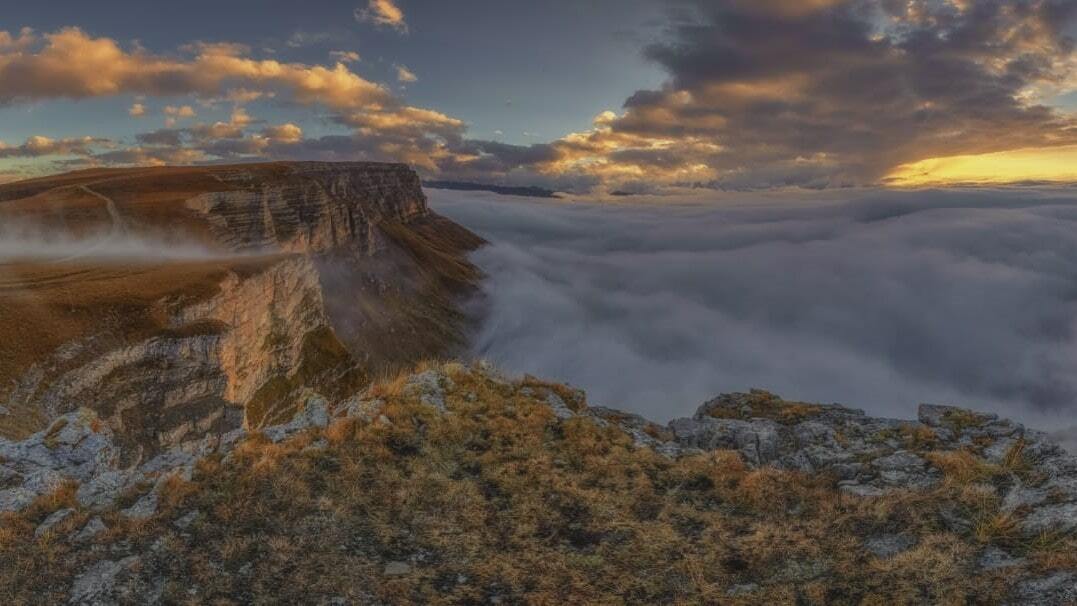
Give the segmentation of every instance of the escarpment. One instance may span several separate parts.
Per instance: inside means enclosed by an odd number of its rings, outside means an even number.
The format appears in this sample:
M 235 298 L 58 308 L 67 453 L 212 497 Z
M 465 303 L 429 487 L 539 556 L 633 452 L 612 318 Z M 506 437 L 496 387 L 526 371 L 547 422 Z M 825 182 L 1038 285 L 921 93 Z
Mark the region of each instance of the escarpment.
M 19 438 L 41 429 L 53 419 L 79 408 L 90 408 L 114 430 L 126 458 L 143 459 L 166 447 L 240 427 L 253 428 L 291 417 L 293 395 L 306 388 L 355 389 L 377 375 L 424 358 L 452 354 L 462 343 L 466 319 L 456 306 L 474 285 L 479 273 L 465 258 L 482 240 L 429 211 L 417 175 L 406 166 L 369 163 L 276 163 L 259 165 L 91 171 L 0 187 L 0 219 L 82 239 L 87 250 L 59 258 L 30 258 L 0 262 L 0 436 Z M 161 248 L 142 257 L 125 254 L 120 244 L 129 237 Z M 169 247 L 196 248 L 196 254 L 170 258 Z

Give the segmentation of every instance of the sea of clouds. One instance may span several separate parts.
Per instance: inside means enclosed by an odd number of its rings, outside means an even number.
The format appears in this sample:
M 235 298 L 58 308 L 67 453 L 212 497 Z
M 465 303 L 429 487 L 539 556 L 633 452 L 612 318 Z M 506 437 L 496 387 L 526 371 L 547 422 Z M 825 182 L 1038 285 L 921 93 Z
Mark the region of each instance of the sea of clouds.
M 878 415 L 913 418 L 919 402 L 947 403 L 997 412 L 1045 429 L 1062 430 L 1077 425 L 1077 190 L 1017 188 L 992 190 L 901 191 L 858 190 L 805 193 L 715 193 L 605 201 L 528 199 L 473 192 L 429 191 L 432 207 L 491 241 L 472 257 L 488 274 L 481 303 L 482 321 L 474 351 L 512 371 L 567 381 L 588 390 L 591 402 L 633 411 L 657 420 L 690 414 L 703 401 L 719 393 L 763 387 L 791 399 L 845 403 Z

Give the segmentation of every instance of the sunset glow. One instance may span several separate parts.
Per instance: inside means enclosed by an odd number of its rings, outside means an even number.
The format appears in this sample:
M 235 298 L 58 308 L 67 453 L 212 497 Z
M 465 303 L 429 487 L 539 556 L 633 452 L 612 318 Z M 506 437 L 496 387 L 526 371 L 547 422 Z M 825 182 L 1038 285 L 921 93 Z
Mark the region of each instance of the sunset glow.
M 898 187 L 981 184 L 985 185 L 1030 182 L 1077 183 L 1077 146 L 1024 149 L 985 154 L 926 159 L 897 167 L 885 180 L 887 185 Z

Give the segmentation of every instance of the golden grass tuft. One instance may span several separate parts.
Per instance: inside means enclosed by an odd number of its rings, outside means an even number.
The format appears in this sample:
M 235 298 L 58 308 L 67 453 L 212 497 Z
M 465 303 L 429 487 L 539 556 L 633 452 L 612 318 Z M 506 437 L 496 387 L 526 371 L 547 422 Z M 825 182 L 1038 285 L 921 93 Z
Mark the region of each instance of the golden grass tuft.
M 967 450 L 958 450 L 954 451 L 935 451 L 927 453 L 926 457 L 932 464 L 941 469 L 947 482 L 957 485 L 966 485 L 987 480 L 999 473 L 999 468 L 985 461 Z

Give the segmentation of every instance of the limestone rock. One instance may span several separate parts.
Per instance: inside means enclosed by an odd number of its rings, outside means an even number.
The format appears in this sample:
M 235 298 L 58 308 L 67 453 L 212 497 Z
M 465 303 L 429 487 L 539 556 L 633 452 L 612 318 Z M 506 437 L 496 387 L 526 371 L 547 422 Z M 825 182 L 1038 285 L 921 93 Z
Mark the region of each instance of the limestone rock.
M 114 599 L 113 595 L 118 578 L 122 574 L 130 570 L 141 562 L 137 556 L 130 556 L 121 560 L 116 561 L 106 560 L 98 562 L 91 566 L 75 579 L 69 594 L 68 604 L 82 606 L 94 606 L 113 603 Z
M 137 480 L 137 476 L 128 470 L 112 470 L 99 475 L 88 482 L 80 486 L 76 493 L 76 498 L 81 506 L 96 509 L 103 508 L 112 505 L 125 489 Z
M 100 516 L 96 516 L 87 522 L 85 526 L 74 536 L 74 541 L 81 542 L 92 539 L 102 532 L 108 529 L 107 528 Z
M 314 427 L 326 427 L 330 420 L 327 403 L 322 397 L 314 395 L 308 398 L 303 408 L 286 424 L 266 428 L 263 432 L 272 442 L 279 442 L 301 431 Z
M 157 493 L 154 489 L 142 497 L 131 506 L 121 512 L 125 516 L 131 519 L 140 521 L 149 519 L 157 513 L 158 497 Z
M 440 412 L 446 412 L 445 392 L 454 388 L 452 380 L 444 373 L 436 369 L 431 369 L 412 376 L 405 382 L 404 393 L 413 397 L 417 397 L 422 404 L 433 407 Z

